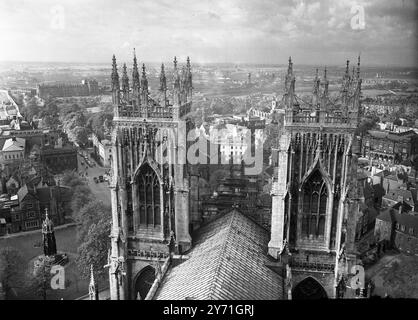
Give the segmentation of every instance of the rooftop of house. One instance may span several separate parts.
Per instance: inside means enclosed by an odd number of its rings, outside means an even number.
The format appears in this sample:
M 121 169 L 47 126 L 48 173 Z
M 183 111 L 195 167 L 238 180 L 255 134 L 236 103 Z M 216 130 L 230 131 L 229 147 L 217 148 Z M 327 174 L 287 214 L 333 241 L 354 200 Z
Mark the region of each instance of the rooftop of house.
M 418 135 L 412 130 L 407 131 L 405 132 L 399 133 L 387 131 L 373 130 L 369 130 L 368 133 L 371 137 L 379 139 L 386 139 L 392 141 L 407 141 L 411 139 L 413 137 L 417 137 Z
M 417 201 L 417 191 L 416 189 L 412 189 L 408 190 L 403 188 L 400 188 L 396 189 L 392 189 L 388 191 L 386 195 L 383 196 L 383 199 L 395 201 L 397 202 L 402 201 L 408 204 L 409 206 L 414 207 Z
M 179 265 L 169 269 L 153 299 L 162 300 L 171 299 L 175 300 L 194 299 L 225 299 L 256 300 L 260 299 L 271 300 L 280 299 L 283 294 L 283 278 L 277 274 L 265 265 L 271 260 L 267 254 L 267 249 L 269 238 L 269 232 L 249 218 L 235 209 L 215 219 L 198 229 L 194 237 L 195 241 L 192 249 L 185 253 L 189 258 Z
M 62 201 L 71 201 L 71 191 L 68 187 L 56 186 L 35 186 L 29 185 L 25 185 L 19 189 L 17 193 L 19 201 L 20 202 L 24 201 L 27 195 L 30 194 L 42 203 L 49 202 L 52 198 L 56 198 Z
M 17 137 L 12 137 L 14 138 L 10 138 L 5 141 L 3 146 L 2 149 L 3 152 L 18 151 L 24 151 L 26 142 L 25 139 Z
M 393 206 L 384 210 L 378 215 L 376 219 L 388 222 L 390 223 L 395 222 L 401 225 L 405 226 L 405 232 L 409 233 L 409 228 L 413 228 L 413 235 L 418 237 L 418 212 L 411 211 L 409 212 L 404 212 L 400 213 L 399 204 L 397 207 Z

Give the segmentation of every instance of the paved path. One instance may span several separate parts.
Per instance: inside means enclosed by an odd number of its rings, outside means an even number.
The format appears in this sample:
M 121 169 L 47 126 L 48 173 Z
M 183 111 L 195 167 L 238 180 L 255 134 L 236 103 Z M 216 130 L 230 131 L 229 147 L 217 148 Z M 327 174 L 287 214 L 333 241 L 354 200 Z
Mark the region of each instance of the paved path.
M 104 176 L 105 172 L 109 169 L 99 166 L 90 156 L 89 158 L 90 164 L 97 164 L 91 168 L 86 164 L 85 159 L 78 155 L 79 167 L 79 173 L 85 174 L 87 171 L 87 181 L 90 188 L 94 196 L 105 204 L 109 206 L 111 205 L 110 196 L 110 190 L 107 182 L 103 182 L 95 183 L 94 181 L 94 177 L 99 177 L 100 175 Z
M 38 234 L 41 232 L 40 229 L 34 229 L 36 230 L 18 232 L 16 233 L 9 234 L 2 236 L 0 236 L 0 239 L 7 239 L 11 238 L 20 237 L 32 234 Z M 62 225 L 54 226 L 54 230 L 59 230 L 74 226 L 75 226 L 79 223 L 68 223 Z

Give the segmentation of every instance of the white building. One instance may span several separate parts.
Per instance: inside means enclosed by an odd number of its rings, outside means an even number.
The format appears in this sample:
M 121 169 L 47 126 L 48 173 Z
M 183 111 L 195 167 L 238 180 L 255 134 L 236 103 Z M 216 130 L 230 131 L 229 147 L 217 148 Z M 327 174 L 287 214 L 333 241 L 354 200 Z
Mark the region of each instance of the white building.
M 2 164 L 17 162 L 19 160 L 23 160 L 25 155 L 25 147 L 26 143 L 25 139 L 17 137 L 13 137 L 6 140 L 1 151 L 0 159 Z
M 247 128 L 247 127 L 234 124 L 223 124 L 225 125 L 211 126 L 209 134 L 211 143 L 220 145 L 219 149 L 221 154 L 221 159 L 227 163 L 231 160 L 231 155 L 235 164 L 239 164 L 244 158 L 245 152 L 250 152 L 251 144 L 254 143 L 257 148 L 263 141 L 263 130 L 255 130 L 254 139 L 251 138 L 251 129 Z
M 104 139 L 100 141 L 99 141 L 98 137 L 94 134 L 92 136 L 92 142 L 95 149 L 96 154 L 98 154 L 103 165 L 103 166 L 107 167 L 111 165 L 112 151 L 112 145 L 110 140 Z

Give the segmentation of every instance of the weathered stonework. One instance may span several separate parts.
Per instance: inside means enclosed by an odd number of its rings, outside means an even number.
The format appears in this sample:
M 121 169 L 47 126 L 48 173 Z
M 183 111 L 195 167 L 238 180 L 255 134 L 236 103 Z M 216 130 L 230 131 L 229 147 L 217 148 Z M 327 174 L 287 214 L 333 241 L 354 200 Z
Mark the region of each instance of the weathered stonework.
M 114 112 L 112 140 L 112 175 L 110 184 L 112 205 L 112 249 L 109 259 L 111 299 L 136 299 L 139 293 L 137 288 L 145 286 L 138 282 L 145 281 L 142 276 L 146 269 L 148 282 L 156 264 L 161 264 L 173 252 L 181 253 L 191 247 L 189 208 L 189 194 L 188 173 L 186 161 L 186 138 L 189 127 L 185 115 L 190 111 L 192 94 L 191 70 L 189 59 L 180 79 L 176 59 L 174 64 L 172 103 L 167 98 L 164 66 L 161 71 L 160 84 L 161 99 L 157 101 L 150 98 L 148 91 L 148 81 L 146 77 L 145 66 L 142 67 L 142 76 L 140 80 L 137 64 L 135 56 L 131 90 L 125 64 L 123 68 L 122 86 L 120 86 L 115 57 L 113 60 L 112 85 Z
M 269 245 L 269 254 L 278 260 L 287 246 L 291 254 L 288 282 L 290 287 L 294 288 L 305 278 L 311 277 L 323 287 L 328 297 L 335 297 L 337 284 L 342 277 L 348 277 L 347 272 L 355 262 L 355 234 L 358 208 L 357 181 L 357 143 L 355 132 L 358 125 L 360 106 L 361 80 L 359 76 L 360 62 L 358 64 L 357 75 L 349 75 L 347 66 L 340 95 L 337 99 L 328 97 L 328 82 L 325 71 L 322 91 L 319 76 L 315 76 L 312 100 L 308 102 L 298 97 L 295 92 L 295 80 L 292 63 L 290 59 L 285 85 L 285 94 L 283 98 L 285 113 L 279 138 L 277 172 L 272 185 L 272 216 L 271 239 Z

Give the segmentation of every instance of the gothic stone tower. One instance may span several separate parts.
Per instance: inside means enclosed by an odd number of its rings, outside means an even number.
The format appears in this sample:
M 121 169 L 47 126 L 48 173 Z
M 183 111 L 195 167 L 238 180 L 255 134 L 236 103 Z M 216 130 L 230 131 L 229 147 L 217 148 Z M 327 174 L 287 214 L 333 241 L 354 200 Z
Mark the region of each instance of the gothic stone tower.
M 167 86 L 164 65 L 161 69 L 159 92 L 155 98 L 151 98 L 149 91 L 145 65 L 142 66 L 142 75 L 139 74 L 136 56 L 134 55 L 132 86 L 130 86 L 125 63 L 120 85 L 115 56 L 113 56 L 112 85 L 112 96 L 114 107 L 114 113 L 112 139 L 112 176 L 110 185 L 112 208 L 111 250 L 108 263 L 111 295 L 111 299 L 144 299 L 154 279 L 154 266 L 168 256 L 170 251 L 180 253 L 190 248 L 191 242 L 189 231 L 189 196 L 188 173 L 186 164 L 186 137 L 191 125 L 185 116 L 190 110 L 192 102 L 192 78 L 189 58 L 181 76 L 178 70 L 176 57 L 174 61 L 172 100 L 167 97 Z
M 325 70 L 322 85 L 317 72 L 314 80 L 312 98 L 302 98 L 295 94 L 295 78 L 291 58 L 287 70 L 283 100 L 285 114 L 278 140 L 278 162 L 272 188 L 272 213 L 271 240 L 269 244 L 269 254 L 279 260 L 286 256 L 284 265 L 287 271 L 287 292 L 289 298 L 312 297 L 340 297 L 344 295 L 344 291 L 352 265 L 357 264 L 354 245 L 356 216 L 359 209 L 359 198 L 357 184 L 357 158 L 358 144 L 355 133 L 359 119 L 361 86 L 359 58 L 356 74 L 350 75 L 348 60 L 341 90 L 337 98 L 329 97 L 327 75 Z

